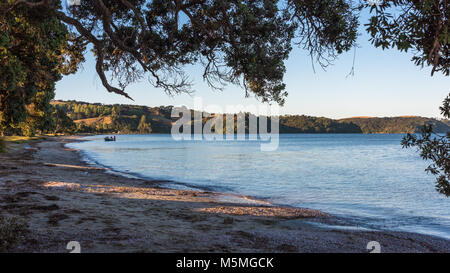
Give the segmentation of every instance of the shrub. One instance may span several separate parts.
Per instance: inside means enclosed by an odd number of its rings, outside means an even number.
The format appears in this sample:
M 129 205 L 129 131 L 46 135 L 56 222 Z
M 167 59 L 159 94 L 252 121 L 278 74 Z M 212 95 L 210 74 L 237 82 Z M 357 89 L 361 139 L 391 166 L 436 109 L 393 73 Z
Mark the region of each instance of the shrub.
M 3 138 L 1 136 L 0 138 L 0 153 L 3 152 L 7 151 L 6 150 L 6 144 Z
M 0 252 L 5 252 L 11 249 L 19 243 L 24 239 L 25 235 L 28 231 L 28 226 L 26 222 L 16 217 L 7 218 L 0 215 Z

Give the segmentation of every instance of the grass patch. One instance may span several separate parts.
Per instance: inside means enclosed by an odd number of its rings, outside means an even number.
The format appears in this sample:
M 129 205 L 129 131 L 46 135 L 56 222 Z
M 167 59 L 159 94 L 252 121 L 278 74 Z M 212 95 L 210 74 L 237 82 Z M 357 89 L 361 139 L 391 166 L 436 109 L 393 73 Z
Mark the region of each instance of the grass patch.
M 25 239 L 25 235 L 28 231 L 28 225 L 25 221 L 15 217 L 6 218 L 6 217 L 0 215 L 0 252 L 7 252 L 19 243 Z
M 20 144 L 39 139 L 41 137 L 36 136 L 32 137 L 20 136 L 6 136 L 3 138 L 5 142 L 11 142 Z

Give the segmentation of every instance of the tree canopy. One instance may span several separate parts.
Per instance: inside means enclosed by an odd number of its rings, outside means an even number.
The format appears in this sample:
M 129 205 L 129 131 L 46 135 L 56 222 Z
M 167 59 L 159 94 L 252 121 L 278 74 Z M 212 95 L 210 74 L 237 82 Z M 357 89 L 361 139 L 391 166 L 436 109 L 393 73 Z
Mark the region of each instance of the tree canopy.
M 370 8 L 374 13 L 366 27 L 371 36 L 371 41 L 376 47 L 389 48 L 395 48 L 401 51 L 413 50 L 414 54 L 412 60 L 415 64 L 420 66 L 429 65 L 432 67 L 431 76 L 436 72 L 441 72 L 448 77 L 450 73 L 450 3 L 446 0 L 392 0 L 388 1 L 383 1 L 378 5 L 374 5 Z
M 0 17 L 0 133 L 4 132 L 33 134 L 36 130 L 43 132 L 53 127 L 51 116 L 53 110 L 50 105 L 51 98 L 53 100 L 55 82 L 61 78 L 62 74 L 71 73 L 76 69 L 77 64 L 75 54 L 79 52 L 70 48 L 68 32 L 66 26 L 49 12 L 44 10 L 37 10 L 19 6 Z M 78 55 L 78 61 L 82 61 L 82 56 Z
M 436 184 L 436 190 L 448 197 L 450 196 L 450 131 L 447 131 L 446 134 L 438 134 L 433 131 L 433 126 L 427 124 L 421 131 L 420 137 L 414 134 L 407 134 L 407 136 L 403 138 L 402 143 L 403 147 L 407 148 L 410 147 L 416 147 L 420 152 L 420 156 L 424 159 L 433 162 L 427 167 L 426 171 L 434 175 L 437 175 Z M 445 118 L 450 119 L 450 92 L 443 102 L 443 105 L 440 107 L 441 113 Z
M 46 11 L 47 15 L 70 27 L 70 33 L 75 36 L 79 46 L 91 44 L 97 60 L 96 69 L 103 84 L 108 91 L 129 97 L 124 88 L 129 84 L 146 77 L 154 86 L 163 88 L 169 94 L 184 92 L 189 92 L 190 83 L 182 69 L 184 65 L 200 62 L 204 65 L 204 79 L 213 87 L 219 88 L 223 82 L 242 83 L 246 91 L 251 92 L 263 100 L 283 103 L 285 95 L 283 77 L 285 71 L 284 62 L 291 49 L 291 42 L 296 30 L 300 29 L 299 36 L 304 39 L 303 44 L 312 51 L 321 53 L 324 47 L 331 52 L 348 50 L 355 42 L 357 22 L 352 16 L 352 6 L 345 1 L 327 1 L 319 5 L 314 1 L 287 1 L 281 4 L 277 1 L 248 0 L 244 1 L 220 1 L 110 0 L 81 1 L 81 5 L 62 8 L 61 1 L 51 0 L 33 1 L 9 0 L 3 9 L 7 13 L 27 6 L 37 12 Z M 107 72 L 116 79 L 118 87 L 113 86 L 107 79 Z
M 47 23 L 47 34 L 32 38 L 37 41 L 44 41 L 54 46 L 63 42 L 61 34 L 66 31 L 69 37 L 66 41 L 67 49 L 81 60 L 87 48 L 92 48 L 96 59 L 96 70 L 106 90 L 129 97 L 124 88 L 132 83 L 147 78 L 151 84 L 171 94 L 191 91 L 191 81 L 183 71 L 184 66 L 200 62 L 204 67 L 203 78 L 213 88 L 220 88 L 227 83 L 242 84 L 247 95 L 254 95 L 261 100 L 283 104 L 287 94 L 283 80 L 285 69 L 284 62 L 288 57 L 293 45 L 303 47 L 323 66 L 327 66 L 337 55 L 354 47 L 358 33 L 360 10 L 370 7 L 372 16 L 366 25 L 373 44 L 385 48 L 395 47 L 401 50 L 415 49 L 416 54 L 412 60 L 419 65 L 432 65 L 432 73 L 439 71 L 449 74 L 448 4 L 446 0 L 416 0 L 410 1 L 402 0 L 384 1 L 376 6 L 365 1 L 337 0 L 320 1 L 310 0 L 230 0 L 224 1 L 202 0 L 104 0 L 80 1 L 80 5 L 64 6 L 62 0 L 8 0 L 0 6 L 3 28 L 11 27 L 12 22 L 6 18 L 17 18 L 17 12 L 22 12 L 23 20 L 29 21 L 32 28 Z M 52 47 L 53 52 L 59 51 Z M 26 45 L 19 47 L 25 49 Z
M 129 97 L 125 90 L 127 85 L 146 78 L 155 86 L 161 88 L 169 94 L 190 92 L 191 82 L 182 69 L 187 64 L 202 63 L 204 68 L 203 78 L 214 88 L 220 88 L 227 83 L 242 84 L 247 95 L 252 94 L 264 101 L 271 101 L 283 104 L 286 94 L 284 81 L 285 63 L 293 44 L 303 47 L 323 66 L 327 66 L 337 55 L 354 47 L 358 36 L 359 16 L 362 9 L 370 8 L 372 17 L 365 25 L 375 46 L 405 50 L 413 49 L 415 53 L 413 60 L 417 65 L 430 65 L 434 74 L 437 70 L 448 76 L 450 63 L 449 54 L 449 6 L 446 0 L 387 0 L 375 5 L 366 1 L 336 0 L 321 1 L 309 0 L 230 0 L 224 1 L 202 0 L 104 0 L 80 1 L 80 5 L 64 6 L 62 0 L 8 0 L 1 5 L 2 20 L 15 16 L 13 12 L 24 11 L 24 20 L 30 20 L 32 28 L 43 23 L 40 19 L 45 13 L 45 21 L 54 23 L 46 36 L 35 37 L 37 41 L 44 40 L 54 45 L 61 41 L 61 35 L 55 35 L 57 30 L 65 26 L 71 39 L 70 51 L 81 57 L 88 44 L 95 54 L 97 72 L 105 88 L 109 91 Z M 3 26 L 8 28 L 13 22 L 9 22 Z

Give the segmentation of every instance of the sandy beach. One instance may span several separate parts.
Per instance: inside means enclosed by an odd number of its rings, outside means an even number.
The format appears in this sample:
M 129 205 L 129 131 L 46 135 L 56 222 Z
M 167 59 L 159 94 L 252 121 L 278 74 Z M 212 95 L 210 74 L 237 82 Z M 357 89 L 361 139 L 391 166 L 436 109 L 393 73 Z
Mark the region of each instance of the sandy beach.
M 450 241 L 436 237 L 403 232 L 350 230 L 326 227 L 316 224 L 338 225 L 340 220 L 321 211 L 307 209 L 275 206 L 262 200 L 255 200 L 237 196 L 229 196 L 215 192 L 166 189 L 167 182 L 147 179 L 127 178 L 111 172 L 104 168 L 90 166 L 83 161 L 78 151 L 67 148 L 63 144 L 74 141 L 81 141 L 76 137 L 54 137 L 22 144 L 9 144 L 7 152 L 0 154 L 0 198 L 1 214 L 5 216 L 17 216 L 27 221 L 30 231 L 23 242 L 14 248 L 12 252 L 70 252 L 65 248 L 69 241 L 79 241 L 83 252 L 367 252 L 367 242 L 376 241 L 381 244 L 381 252 L 450 252 Z

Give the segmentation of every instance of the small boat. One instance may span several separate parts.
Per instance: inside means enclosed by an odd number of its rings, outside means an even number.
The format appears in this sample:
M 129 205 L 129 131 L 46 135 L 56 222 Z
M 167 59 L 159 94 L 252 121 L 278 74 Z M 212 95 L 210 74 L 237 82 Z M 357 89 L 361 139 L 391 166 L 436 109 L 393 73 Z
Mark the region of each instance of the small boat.
M 105 142 L 114 141 L 116 141 L 115 137 L 113 137 L 109 136 L 111 137 L 106 137 L 104 138 Z

